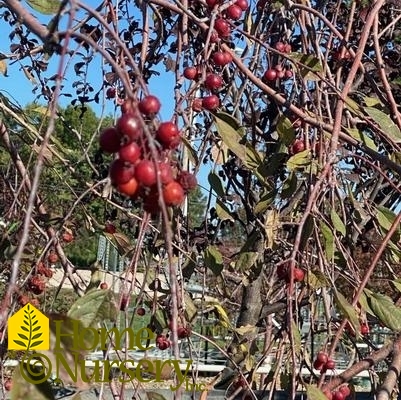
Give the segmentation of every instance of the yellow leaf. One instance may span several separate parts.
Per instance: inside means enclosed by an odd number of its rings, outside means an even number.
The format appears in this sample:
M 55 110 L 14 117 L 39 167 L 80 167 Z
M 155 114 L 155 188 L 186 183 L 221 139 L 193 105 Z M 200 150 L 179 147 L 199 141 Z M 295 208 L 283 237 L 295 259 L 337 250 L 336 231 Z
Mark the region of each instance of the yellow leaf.
M 7 76 L 7 64 L 5 60 L 3 59 L 1 59 L 0 62 L 0 74 L 5 75 L 3 76 Z

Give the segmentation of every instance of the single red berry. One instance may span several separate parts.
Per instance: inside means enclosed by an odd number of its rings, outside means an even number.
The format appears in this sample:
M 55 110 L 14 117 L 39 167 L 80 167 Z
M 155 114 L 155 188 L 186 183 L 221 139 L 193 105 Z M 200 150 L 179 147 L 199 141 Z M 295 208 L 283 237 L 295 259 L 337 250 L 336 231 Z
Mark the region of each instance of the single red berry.
M 368 335 L 370 331 L 369 326 L 367 323 L 362 323 L 360 326 L 360 333 L 363 335 Z
M 4 382 L 4 389 L 7 391 L 11 391 L 13 386 L 13 384 L 12 380 L 8 378 Z
M 280 41 L 276 43 L 274 47 L 275 47 L 276 50 L 281 52 L 284 53 L 285 51 L 285 44 L 282 42 Z
M 213 54 L 212 59 L 215 65 L 218 66 L 224 66 L 228 64 L 232 61 L 232 56 L 229 52 L 223 51 L 218 51 Z
M 304 279 L 305 273 L 302 269 L 298 268 L 294 268 L 293 274 L 294 280 L 294 281 L 299 282 L 303 281 Z
M 136 140 L 142 135 L 142 130 L 139 119 L 133 114 L 125 113 L 117 120 L 116 127 L 122 137 L 126 138 L 130 142 Z
M 351 391 L 348 385 L 344 385 L 338 388 L 340 389 L 338 389 L 344 396 L 344 398 L 348 397 L 351 393 Z
M 320 362 L 317 358 L 313 363 L 313 368 L 320 371 L 323 368 L 324 364 L 325 363 Z
M 143 186 L 151 186 L 157 183 L 157 176 L 155 167 L 154 163 L 150 160 L 143 159 L 145 160 L 142 160 L 136 165 L 135 170 L 135 176 L 139 184 Z
M 170 183 L 174 179 L 173 176 L 173 172 L 170 164 L 163 162 L 159 162 L 158 164 L 158 168 L 159 170 L 161 183 L 165 185 L 166 184 Z
M 118 151 L 119 157 L 119 159 L 132 164 L 134 165 L 140 158 L 141 156 L 141 150 L 139 146 L 136 142 L 131 142 L 126 145 L 120 148 L 119 153 Z
M 164 350 L 168 349 L 171 345 L 170 341 L 167 339 L 164 341 L 160 341 L 162 342 L 157 343 L 157 345 L 160 350 Z
M 114 99 L 116 95 L 116 88 L 112 87 L 109 87 L 106 91 L 106 98 L 109 99 Z
M 137 111 L 136 101 L 134 101 L 131 99 L 126 99 L 121 105 L 121 110 L 122 114 L 129 114 L 134 115 Z
M 74 239 L 73 235 L 69 232 L 65 232 L 62 234 L 62 238 L 64 242 L 69 243 L 73 241 Z
M 178 127 L 175 123 L 168 121 L 160 124 L 158 129 L 156 133 L 157 138 L 161 144 L 162 144 L 167 148 L 173 147 L 174 148 L 176 146 L 170 146 L 176 144 L 177 140 L 179 141 L 180 139 L 180 132 Z
M 138 108 L 141 113 L 146 116 L 152 115 L 158 113 L 161 107 L 161 104 L 159 100 L 156 96 L 152 95 L 148 95 L 143 98 L 138 104 Z
M 218 108 L 220 104 L 220 100 L 219 100 L 218 96 L 214 95 L 209 95 L 211 96 L 207 96 L 202 99 L 202 107 L 207 110 L 214 110 Z
M 106 282 L 102 282 L 100 285 L 100 289 L 104 290 L 108 289 L 108 284 Z
M 241 18 L 243 10 L 242 11 L 241 7 L 236 4 L 232 4 L 232 5 L 228 7 L 226 11 L 227 17 L 232 19 L 234 20 L 238 20 Z
M 326 352 L 322 351 L 321 351 L 319 352 L 318 353 L 316 359 L 318 361 L 322 364 L 326 364 L 326 363 L 328 360 L 328 356 Z
M 301 152 L 305 150 L 305 145 L 304 141 L 300 139 L 296 139 L 292 144 L 290 148 L 290 153 L 292 154 L 296 154 Z
M 113 234 L 116 232 L 116 227 L 112 224 L 110 223 L 106 223 L 105 226 L 104 230 L 106 233 Z
M 139 189 L 139 185 L 137 179 L 134 178 L 136 177 L 132 177 L 128 182 L 117 185 L 117 188 L 118 192 L 124 195 L 129 197 L 133 197 L 137 194 Z
M 209 8 L 215 8 L 213 7 L 221 2 L 218 0 L 206 0 L 206 4 L 207 4 Z
M 273 68 L 269 68 L 271 69 L 266 70 L 263 76 L 267 81 L 274 81 L 277 77 L 277 71 Z
M 187 326 L 186 327 L 182 326 L 178 326 L 180 327 L 177 327 L 177 335 L 179 339 L 184 339 L 190 336 L 192 332 L 191 333 L 191 328 Z
M 48 256 L 48 261 L 52 264 L 53 264 L 57 263 L 59 259 L 58 255 L 54 252 L 50 252 Z
M 211 73 L 207 75 L 205 81 L 205 87 L 211 91 L 219 89 L 222 85 L 223 84 L 223 80 L 221 76 L 213 73 Z
M 202 106 L 202 99 L 200 98 L 194 98 L 192 104 L 192 108 L 195 112 L 199 112 L 202 111 L 203 107 Z
M 335 361 L 331 359 L 327 359 L 329 360 L 324 364 L 326 365 L 324 365 L 326 369 L 331 370 L 335 369 Z
M 196 188 L 198 183 L 195 175 L 187 171 L 181 171 L 178 176 L 177 178 L 177 182 L 179 182 L 183 189 L 187 192 L 195 189 Z
M 121 159 L 114 159 L 110 165 L 109 169 L 109 173 L 112 184 L 116 186 L 126 183 L 134 176 L 134 168 L 132 164 L 125 161 Z
M 108 127 L 103 130 L 100 134 L 99 139 L 99 145 L 102 150 L 107 153 L 111 154 L 116 152 L 120 149 L 121 145 L 122 138 L 120 132 L 114 127 Z
M 290 44 L 285 44 L 284 52 L 286 53 L 290 53 L 292 50 L 292 48 Z
M 341 391 L 337 390 L 339 391 L 334 391 L 332 394 L 332 400 L 344 400 L 345 398 L 344 394 Z
M 198 75 L 198 71 L 197 67 L 193 66 L 189 67 L 186 67 L 183 72 L 183 74 L 186 79 L 193 80 L 197 79 Z
M 178 182 L 174 181 L 168 183 L 163 190 L 163 197 L 165 202 L 167 206 L 177 206 L 181 204 L 184 200 L 185 196 L 185 193 L 182 187 Z
M 240 7 L 242 11 L 246 11 L 248 9 L 249 5 L 247 0 L 237 0 L 235 4 L 236 5 Z
M 136 309 L 136 314 L 139 316 L 143 316 L 147 313 L 146 312 L 145 308 L 141 307 L 140 307 Z
M 214 27 L 217 32 L 219 36 L 225 38 L 230 36 L 231 32 L 231 28 L 229 22 L 225 19 L 221 18 L 217 18 L 219 19 L 216 19 Z
M 282 79 L 285 75 L 285 71 L 283 67 L 279 64 L 280 65 L 276 65 L 274 69 L 277 71 L 277 77 L 278 79 Z
M 293 73 L 292 70 L 288 69 L 287 68 L 284 72 L 284 77 L 285 79 L 289 79 L 293 77 Z

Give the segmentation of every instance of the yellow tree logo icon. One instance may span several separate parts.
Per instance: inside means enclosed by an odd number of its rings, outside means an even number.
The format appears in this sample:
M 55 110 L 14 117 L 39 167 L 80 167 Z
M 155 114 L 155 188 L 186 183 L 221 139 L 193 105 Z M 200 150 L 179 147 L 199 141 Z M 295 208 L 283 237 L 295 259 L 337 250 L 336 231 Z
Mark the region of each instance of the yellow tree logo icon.
M 8 350 L 23 350 L 27 351 L 32 350 L 49 350 L 49 319 L 37 309 L 29 303 L 28 304 L 8 319 Z

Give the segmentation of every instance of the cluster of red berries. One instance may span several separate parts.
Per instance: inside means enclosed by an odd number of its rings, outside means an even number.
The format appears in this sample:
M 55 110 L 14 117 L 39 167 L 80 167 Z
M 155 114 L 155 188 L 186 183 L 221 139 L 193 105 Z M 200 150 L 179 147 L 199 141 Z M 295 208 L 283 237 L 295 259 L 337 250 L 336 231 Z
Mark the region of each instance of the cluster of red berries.
M 320 371 L 320 372 L 324 373 L 328 370 L 332 370 L 335 369 L 335 361 L 329 358 L 327 353 L 323 351 L 319 351 L 321 352 L 318 352 L 317 356 L 313 364 L 313 368 Z
M 289 79 L 293 77 L 293 73 L 291 69 L 285 64 L 278 64 L 266 70 L 263 75 L 263 79 L 266 81 L 274 81 L 277 79 Z M 290 44 L 286 44 L 282 42 L 277 42 L 275 45 L 275 49 L 282 53 L 290 53 L 292 49 Z
M 158 334 L 156 338 L 156 343 L 157 347 L 161 350 L 165 350 L 171 347 L 171 342 L 165 334 Z
M 36 295 L 39 295 L 44 292 L 46 285 L 46 283 L 42 277 L 37 275 L 33 275 L 29 280 L 27 284 L 27 288 L 29 292 L 31 292 Z
M 351 391 L 348 385 L 344 385 L 340 387 L 335 391 L 325 391 L 323 392 L 328 399 L 331 400 L 345 400 L 351 393 Z
M 174 122 L 168 121 L 159 123 L 155 122 L 155 116 L 159 111 L 161 107 L 159 99 L 152 95 L 147 95 L 140 102 L 126 101 L 122 104 L 122 114 L 114 126 L 104 129 L 100 134 L 99 143 L 102 150 L 107 153 L 119 155 L 112 162 L 109 168 L 109 176 L 114 187 L 122 194 L 134 199 L 142 198 L 145 211 L 153 213 L 159 211 L 159 195 L 157 187 L 158 179 L 162 185 L 162 195 L 166 206 L 179 206 L 184 200 L 186 193 L 198 186 L 194 175 L 184 171 L 179 171 L 171 160 L 170 150 L 176 149 L 181 142 L 181 134 L 179 128 Z M 144 121 L 147 128 L 154 137 L 158 155 L 158 159 L 154 161 L 149 148 L 149 143 L 144 131 Z
M 277 267 L 277 275 L 280 280 L 284 280 L 288 283 L 290 281 L 291 275 L 291 270 L 288 264 L 282 264 Z M 303 269 L 297 267 L 293 267 L 293 277 L 295 282 L 300 282 L 304 280 L 305 274 L 304 270 L 301 270 Z
M 187 79 L 195 81 L 201 81 L 204 88 L 211 93 L 203 97 L 194 99 L 192 105 L 192 109 L 197 112 L 204 110 L 212 111 L 217 109 L 220 105 L 220 101 L 218 93 L 224 83 L 219 70 L 232 62 L 233 58 L 230 52 L 221 50 L 217 50 L 212 55 L 213 70 L 209 71 L 203 76 L 201 68 L 197 66 L 189 66 L 184 69 L 183 76 Z M 230 20 L 235 21 L 239 20 L 242 16 L 243 12 L 247 10 L 249 5 L 247 0 L 238 0 L 219 14 L 214 24 L 214 30 L 211 35 L 210 40 L 213 44 L 221 40 L 226 40 L 230 38 L 231 32 Z M 219 0 L 206 0 L 209 10 L 215 9 L 223 3 Z
M 39 262 L 39 263 L 36 268 L 36 272 L 38 275 L 42 275 L 46 277 L 47 278 L 52 278 L 53 274 L 53 271 L 47 266 L 42 262 Z
M 168 338 L 169 335 L 162 334 L 158 334 L 156 338 L 156 343 L 157 347 L 161 350 L 165 350 L 169 348 L 171 346 L 171 342 Z M 179 325 L 177 328 L 177 333 L 178 339 L 183 339 L 187 338 L 191 335 L 192 331 L 190 327 L 190 326 Z M 171 330 L 171 322 L 169 325 Z

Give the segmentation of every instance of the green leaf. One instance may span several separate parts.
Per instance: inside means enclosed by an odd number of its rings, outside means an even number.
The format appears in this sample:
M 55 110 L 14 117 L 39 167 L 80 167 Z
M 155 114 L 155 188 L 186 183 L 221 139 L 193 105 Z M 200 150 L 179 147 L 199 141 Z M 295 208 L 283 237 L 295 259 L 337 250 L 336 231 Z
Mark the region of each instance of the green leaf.
M 302 251 L 305 247 L 308 241 L 308 240 L 312 234 L 314 229 L 314 217 L 310 214 L 307 218 L 303 227 L 301 239 L 300 244 L 300 250 Z
M 58 0 L 27 0 L 28 5 L 31 7 L 35 10 L 42 14 L 48 15 L 52 15 L 58 13 L 60 9 L 61 2 Z
M 364 310 L 368 313 L 373 316 L 375 316 L 375 314 L 373 310 L 370 307 L 368 300 L 368 295 L 371 295 L 368 293 L 371 293 L 370 290 L 366 289 L 364 289 L 359 299 L 359 302 Z
M 352 137 L 360 142 L 369 148 L 375 151 L 377 151 L 377 147 L 374 141 L 366 134 L 360 130 L 353 128 L 345 128 L 346 132 Z
M 318 388 L 316 386 L 307 384 L 306 387 L 307 400 L 327 400 L 327 398 L 325 394 Z
M 397 279 L 390 282 L 393 284 L 397 291 L 401 292 L 401 279 Z
M 377 220 L 380 226 L 387 231 L 389 231 L 396 217 L 395 213 L 387 208 L 382 206 L 378 206 L 377 209 Z
M 262 162 L 260 157 L 257 151 L 252 146 L 247 143 L 242 145 L 243 138 L 241 134 L 229 124 L 224 120 L 215 115 L 215 121 L 219 135 L 228 148 L 243 162 L 244 166 L 250 169 L 257 169 Z
M 389 115 L 373 107 L 365 107 L 364 110 L 374 121 L 374 122 L 378 124 L 382 131 L 392 140 L 396 143 L 401 143 L 401 132 L 398 127 L 389 116 Z
M 184 292 L 184 296 L 185 314 L 186 320 L 190 321 L 190 322 L 194 320 L 194 318 L 196 318 L 198 311 L 198 310 L 191 297 L 185 290 Z
M 308 80 L 321 80 L 316 74 L 318 72 L 322 72 L 323 68 L 319 58 L 312 55 L 305 54 L 299 53 L 290 53 L 288 56 L 291 60 L 297 63 L 302 77 Z
M 325 222 L 321 221 L 319 223 L 324 240 L 324 247 L 327 259 L 331 261 L 334 255 L 334 236 L 332 230 Z
M 219 199 L 217 199 L 216 204 L 216 212 L 218 217 L 223 221 L 225 220 L 234 221 L 234 219 L 232 216 L 230 211 L 226 205 Z
M 387 296 L 369 291 L 370 292 L 365 292 L 367 295 L 367 301 L 371 309 L 376 317 L 387 327 L 392 330 L 397 332 L 401 330 L 401 308 L 395 305 L 391 299 Z
M 283 190 L 282 188 L 281 196 L 283 199 L 291 197 L 295 192 L 298 186 L 297 183 L 298 183 L 296 174 L 292 171 L 283 184 Z
M 335 301 L 341 313 L 350 323 L 354 329 L 357 334 L 358 336 L 360 331 L 360 326 L 359 319 L 357 313 L 355 309 L 346 299 L 341 293 L 336 290 L 334 290 L 334 295 Z
M 212 189 L 219 197 L 223 197 L 225 196 L 225 192 L 223 186 L 219 177 L 216 173 L 212 172 L 210 172 L 208 176 L 208 181 Z
M 292 123 L 289 118 L 284 115 L 281 115 L 278 120 L 276 129 L 281 142 L 288 146 L 294 141 L 295 137 L 296 136 L 294 126 L 293 128 Z
M 240 271 L 244 272 L 248 270 L 254 265 L 258 258 L 259 254 L 256 252 L 241 252 L 235 264 L 235 268 Z
M 206 248 L 205 253 L 205 260 L 204 258 L 205 266 L 208 268 L 216 275 L 220 275 L 223 269 L 223 259 L 222 255 L 218 249 L 217 247 L 210 245 Z
M 214 115 L 216 115 L 216 117 L 224 121 L 228 124 L 235 130 L 239 130 L 241 129 L 241 125 L 239 121 L 234 117 L 230 114 L 225 112 L 218 112 Z
M 302 347 L 301 338 L 301 334 L 299 329 L 294 320 L 292 320 L 291 325 L 292 325 L 293 341 L 293 345 L 295 349 L 296 354 L 299 355 L 300 355 Z
M 346 235 L 346 227 L 345 225 L 333 207 L 331 210 L 330 217 L 331 215 L 331 220 L 335 229 L 344 236 Z
M 308 284 L 311 288 L 312 289 L 316 290 L 323 287 L 329 287 L 330 283 L 327 278 L 322 272 L 318 270 L 313 270 L 315 271 L 309 271 L 307 275 L 307 282 Z
M 363 97 L 364 103 L 365 101 L 366 106 L 371 107 L 373 107 L 377 105 L 381 105 L 381 104 L 380 100 L 376 97 Z
M 294 155 L 289 158 L 286 165 L 290 171 L 293 171 L 297 169 L 306 167 L 307 166 L 311 163 L 311 153 L 309 149 L 307 149 Z
M 254 213 L 256 214 L 260 214 L 265 212 L 273 202 L 275 200 L 277 193 L 276 189 L 272 191 L 270 191 L 263 194 L 254 208 Z
M 71 307 L 67 315 L 72 319 L 79 320 L 84 327 L 96 327 L 98 323 L 102 323 L 107 320 L 114 321 L 117 311 L 115 303 L 114 294 L 111 290 L 106 290 L 94 289 L 77 300 Z
M 147 391 L 146 393 L 148 400 L 167 400 L 162 394 L 155 392 L 151 391 Z

